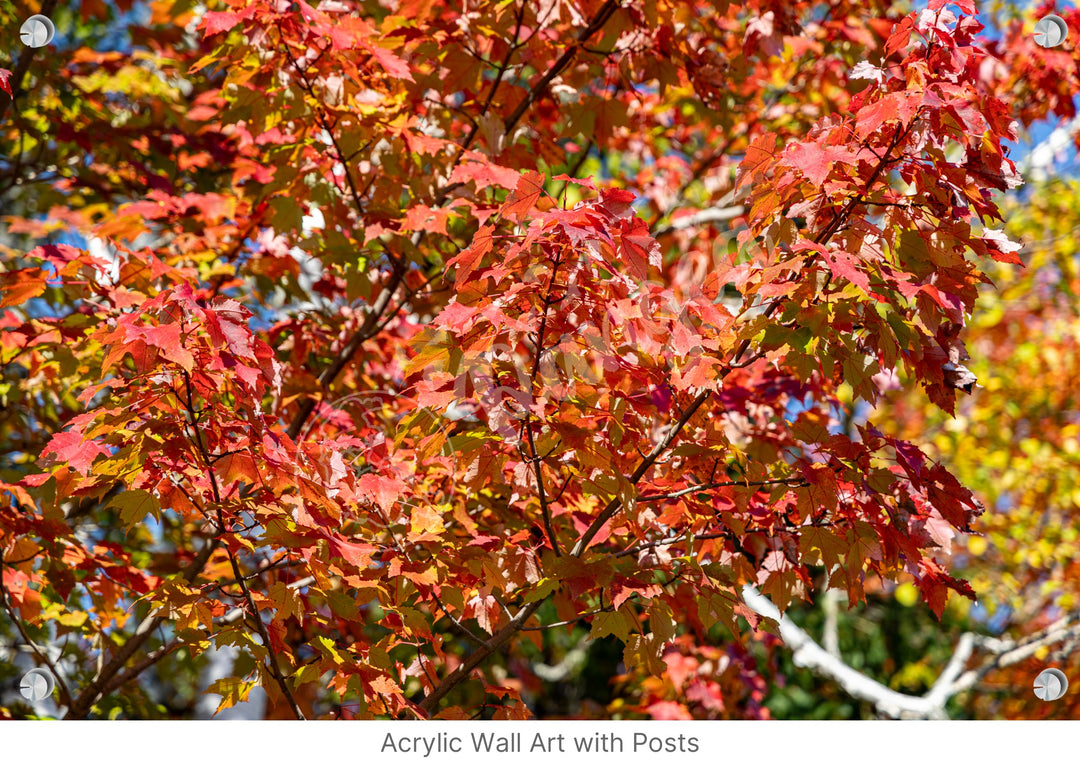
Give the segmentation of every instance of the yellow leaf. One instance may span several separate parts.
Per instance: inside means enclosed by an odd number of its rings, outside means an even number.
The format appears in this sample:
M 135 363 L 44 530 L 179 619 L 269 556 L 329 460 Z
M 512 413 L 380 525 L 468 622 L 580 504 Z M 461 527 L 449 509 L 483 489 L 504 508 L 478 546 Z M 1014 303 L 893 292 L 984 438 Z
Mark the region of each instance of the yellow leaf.
M 429 506 L 414 508 L 410 517 L 410 535 L 419 535 L 425 533 L 441 533 L 444 529 L 443 521 L 441 515 L 433 508 Z
M 234 677 L 226 677 L 216 681 L 208 687 L 207 693 L 218 694 L 222 697 L 221 701 L 214 713 L 214 715 L 225 709 L 235 706 L 237 703 L 246 701 L 251 690 L 257 682 Z

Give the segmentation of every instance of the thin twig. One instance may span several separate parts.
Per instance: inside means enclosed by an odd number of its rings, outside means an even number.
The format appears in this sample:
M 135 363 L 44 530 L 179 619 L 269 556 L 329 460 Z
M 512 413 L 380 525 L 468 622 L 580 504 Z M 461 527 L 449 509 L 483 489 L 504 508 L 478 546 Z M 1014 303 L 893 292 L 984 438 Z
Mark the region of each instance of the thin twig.
M 266 626 L 245 580 L 245 576 L 231 547 L 224 545 L 237 583 L 245 599 L 256 629 L 268 654 L 267 662 L 270 673 L 279 687 L 295 717 L 303 721 L 305 717 L 277 663 L 277 657 Z M 220 532 L 225 533 L 227 529 L 221 513 L 223 506 L 220 488 L 199 425 L 195 420 L 193 395 L 189 375 L 185 371 L 184 376 L 188 399 L 189 421 L 199 454 L 206 469 L 217 509 L 217 525 Z
M 799 477 L 739 482 L 735 481 L 723 482 L 712 482 L 689 487 L 675 492 L 651 495 L 637 498 L 638 503 L 652 502 L 673 499 L 689 494 L 728 487 L 761 487 L 773 485 L 809 486 L 809 482 Z
M 481 646 L 485 644 L 484 640 L 479 637 L 469 630 L 462 622 L 452 615 L 449 611 L 437 596 L 433 596 L 432 599 L 437 605 L 456 630 Z
M 282 692 L 295 717 L 304 721 L 305 717 L 277 663 L 277 655 L 273 647 L 269 634 L 241 571 L 235 555 L 230 548 L 226 547 L 235 576 L 250 609 L 252 619 L 262 640 L 268 652 L 268 666 L 272 676 Z
M 573 624 L 592 617 L 600 613 L 614 611 L 613 607 L 609 606 L 605 606 L 595 610 L 584 613 L 570 619 L 557 622 L 545 625 L 533 626 L 527 626 L 520 628 L 524 631 L 541 631 L 556 628 Z
M 548 501 L 546 497 L 541 458 L 537 454 L 532 423 L 532 408 L 530 405 L 528 417 L 524 424 L 540 502 L 544 528 L 556 556 L 560 557 L 562 553 L 553 526 Z M 549 310 L 551 305 L 551 294 L 559 268 L 560 262 L 557 258 L 553 264 L 552 272 L 544 298 L 539 328 L 536 340 L 536 350 L 532 367 L 529 387 L 532 405 L 536 403 L 536 380 L 544 347 L 544 341 Z

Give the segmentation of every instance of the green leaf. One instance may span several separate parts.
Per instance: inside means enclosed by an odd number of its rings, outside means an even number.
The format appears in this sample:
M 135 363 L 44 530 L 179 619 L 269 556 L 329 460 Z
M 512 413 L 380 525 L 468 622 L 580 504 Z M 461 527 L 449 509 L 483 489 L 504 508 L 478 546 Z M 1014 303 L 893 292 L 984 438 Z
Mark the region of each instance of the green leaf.
M 119 511 L 119 516 L 125 527 L 130 527 L 140 523 L 148 517 L 152 516 L 160 520 L 162 516 L 161 506 L 156 496 L 152 493 L 140 490 L 126 490 L 111 498 L 109 506 Z
M 256 685 L 256 681 L 233 677 L 225 677 L 214 682 L 207 688 L 207 693 L 222 695 L 222 699 L 214 713 L 214 715 L 241 702 L 247 701 L 250 691 Z
M 626 642 L 630 633 L 630 625 L 623 613 L 619 611 L 599 612 L 592 617 L 591 635 L 594 639 L 613 635 L 621 641 Z
M 291 676 L 294 685 L 298 687 L 308 683 L 312 683 L 317 681 L 321 678 L 322 670 L 318 664 L 309 664 L 301 667 Z
M 799 538 L 799 550 L 806 564 L 823 564 L 829 571 L 841 563 L 841 558 L 846 552 L 848 545 L 844 540 L 827 528 L 812 526 L 801 527 L 801 534 Z
M 710 628 L 716 624 L 721 623 L 730 630 L 733 634 L 737 632 L 737 625 L 734 610 L 734 603 L 730 597 L 719 591 L 704 588 L 699 596 L 698 601 L 698 615 L 705 627 Z
M 676 633 L 676 625 L 670 608 L 663 601 L 656 600 L 650 605 L 649 614 L 650 631 L 659 642 L 665 644 L 671 641 Z
M 333 641 L 326 637 L 320 635 L 311 640 L 311 645 L 330 660 L 336 666 L 342 666 L 346 664 L 346 660 L 337 649 Z
M 302 622 L 304 607 L 297 590 L 291 590 L 284 582 L 276 582 L 267 590 L 267 595 L 277 608 L 275 618 L 284 619 L 294 616 Z
M 651 634 L 644 636 L 635 633 L 629 639 L 624 650 L 624 660 L 628 669 L 640 668 L 655 676 L 661 676 L 666 669 L 666 665 L 660 657 L 664 644 Z
M 298 202 L 291 197 L 279 196 L 271 200 L 269 208 L 270 212 L 269 221 L 277 234 L 285 234 L 299 229 L 302 221 L 303 212 Z
M 537 584 L 529 589 L 523 596 L 524 602 L 531 603 L 547 597 L 557 591 L 561 584 L 555 579 L 549 578 L 545 578 Z

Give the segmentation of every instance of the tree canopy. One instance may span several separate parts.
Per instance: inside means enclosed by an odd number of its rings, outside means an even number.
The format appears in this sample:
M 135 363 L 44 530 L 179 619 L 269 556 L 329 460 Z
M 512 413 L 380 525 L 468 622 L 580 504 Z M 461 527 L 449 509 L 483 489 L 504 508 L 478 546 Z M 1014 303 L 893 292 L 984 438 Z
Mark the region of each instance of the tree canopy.
M 608 0 L 261 0 L 47 1 L 0 9 L 5 29 L 36 11 L 53 17 L 60 35 L 49 48 L 21 50 L 0 72 L 0 252 L 0 547 L 3 569 L 1 633 L 54 673 L 65 718 L 189 716 L 208 651 L 236 647 L 231 673 L 208 687 L 227 709 L 262 688 L 271 718 L 766 717 L 794 713 L 800 701 L 775 676 L 800 683 L 783 644 L 797 656 L 803 599 L 864 610 L 876 600 L 930 629 L 937 663 L 892 670 L 867 651 L 868 689 L 852 688 L 836 646 L 817 667 L 875 713 L 1023 715 L 1031 704 L 963 691 L 1076 636 L 1078 473 L 1076 217 L 1076 181 L 1026 185 L 1013 151 L 1031 126 L 1074 119 L 1080 72 L 1075 46 L 1044 50 L 1029 39 L 1035 15 L 966 0 L 948 3 Z M 979 633 L 974 612 L 1014 610 L 1009 641 Z M 583 678 L 572 701 L 554 690 L 572 674 Z M 924 704 L 885 693 L 928 688 Z M 1080 31 L 1080 11 L 1057 11 Z

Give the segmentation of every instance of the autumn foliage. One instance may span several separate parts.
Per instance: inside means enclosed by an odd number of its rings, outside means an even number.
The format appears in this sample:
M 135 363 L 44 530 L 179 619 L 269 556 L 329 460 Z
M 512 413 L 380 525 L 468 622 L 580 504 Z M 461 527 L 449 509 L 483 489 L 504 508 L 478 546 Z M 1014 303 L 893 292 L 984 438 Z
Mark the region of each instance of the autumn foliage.
M 23 169 L 8 169 L 0 344 L 4 471 L 0 515 L 5 608 L 27 638 L 67 640 L 75 671 L 60 689 L 70 717 L 146 713 L 140 680 L 148 670 L 179 681 L 211 645 L 241 647 L 235 675 L 211 687 L 229 707 L 263 686 L 274 715 L 304 717 L 526 717 L 543 684 L 535 672 L 559 632 L 620 641 L 624 700 L 579 712 L 664 718 L 762 716 L 765 686 L 743 644 L 773 628 L 743 604 L 741 587 L 754 584 L 780 608 L 830 586 L 855 606 L 879 580 L 911 582 L 939 617 L 951 592 L 974 598 L 971 585 L 943 565 L 944 550 L 977 528 L 983 502 L 923 446 L 920 423 L 852 416 L 853 403 L 882 404 L 902 377 L 915 415 L 954 414 L 988 377 L 970 361 L 964 332 L 990 265 L 1020 266 L 1019 246 L 1003 228 L 998 196 L 1023 182 L 1005 147 L 1021 127 L 1072 105 L 1034 106 L 1016 84 L 1019 69 L 1051 71 L 1061 62 L 992 56 L 972 2 L 941 3 L 906 15 L 881 2 L 507 2 L 227 0 L 199 16 L 189 2 L 153 0 L 125 51 L 43 49 L 7 107 L 0 143 Z M 121 11 L 83 0 L 81 23 Z

